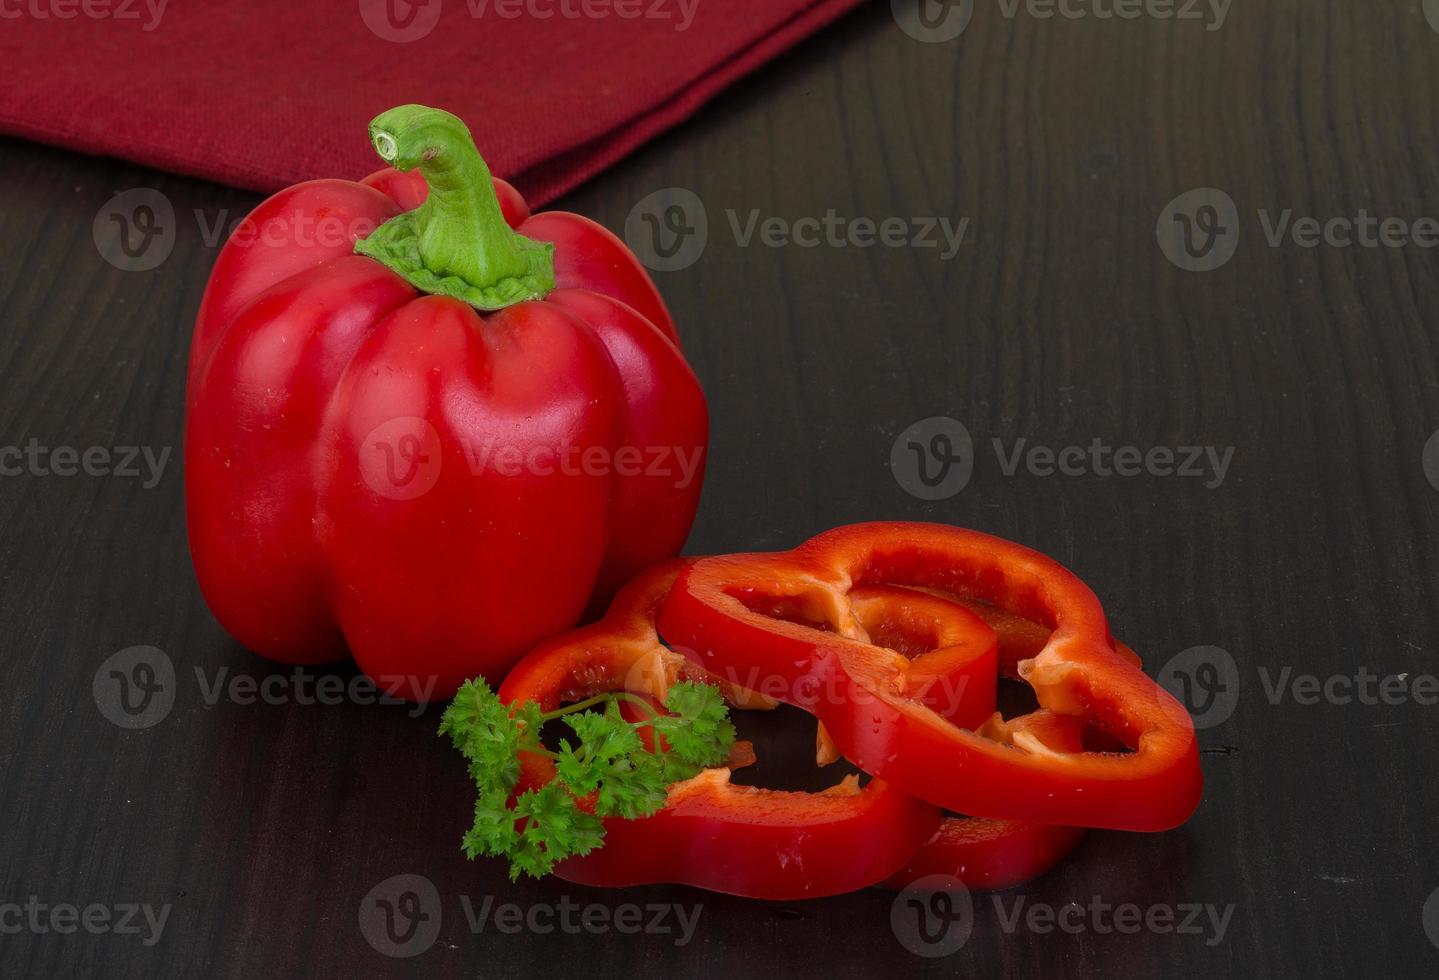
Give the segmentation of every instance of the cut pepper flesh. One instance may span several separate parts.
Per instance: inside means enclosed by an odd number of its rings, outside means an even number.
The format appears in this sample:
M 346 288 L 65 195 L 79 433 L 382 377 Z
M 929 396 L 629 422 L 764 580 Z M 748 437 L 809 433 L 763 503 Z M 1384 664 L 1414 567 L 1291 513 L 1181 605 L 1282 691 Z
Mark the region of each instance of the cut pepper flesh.
M 771 790 L 732 783 L 730 768 L 714 768 L 670 787 L 667 802 L 657 813 L 636 819 L 606 818 L 604 844 L 589 854 L 560 861 L 554 872 L 564 879 L 589 885 L 622 886 L 673 881 L 746 897 L 781 900 L 840 894 L 882 881 L 900 868 L 939 827 L 939 809 L 874 778 L 861 789 L 853 776 L 820 793 Z M 514 668 L 498 692 L 506 703 L 536 701 L 545 712 L 599 693 L 623 690 L 662 698 L 668 684 L 681 680 L 709 683 L 715 681 L 684 658 L 666 649 L 655 630 L 655 611 L 684 562 L 670 562 L 645 572 L 620 593 L 603 621 L 542 643 Z M 536 753 L 521 753 L 518 791 L 541 786 L 556 778 L 552 760 Z M 725 688 L 735 701 L 764 705 L 732 684 Z
M 1164 830 L 1184 823 L 1199 801 L 1202 785 L 1194 727 L 1185 709 L 1115 648 L 1103 609 L 1088 587 L 1060 564 L 1028 548 L 978 532 L 934 524 L 876 523 L 836 528 L 789 552 L 707 558 L 684 570 L 662 608 L 659 627 L 669 640 L 691 651 L 705 670 L 816 714 L 843 755 L 861 769 L 942 807 L 981 817 L 1141 831 Z M 998 741 L 958 726 L 908 693 L 908 660 L 872 646 L 848 599 L 853 588 L 872 585 L 916 586 L 982 603 L 1037 623 L 1050 632 L 1039 652 L 1016 663 L 1017 674 L 1032 687 L 1041 707 L 1079 720 L 1117 739 L 1129 751 L 1064 753 Z

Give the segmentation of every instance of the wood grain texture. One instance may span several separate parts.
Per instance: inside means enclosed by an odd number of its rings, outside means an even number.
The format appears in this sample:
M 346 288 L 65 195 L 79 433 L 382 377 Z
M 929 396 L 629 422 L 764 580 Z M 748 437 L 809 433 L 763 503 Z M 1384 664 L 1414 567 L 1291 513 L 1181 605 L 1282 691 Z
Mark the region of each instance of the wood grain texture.
M 714 448 L 692 552 L 786 547 L 836 523 L 877 518 L 930 519 L 981 528 L 1041 548 L 1077 570 L 1104 600 L 1115 628 L 1156 670 L 1185 648 L 1216 644 L 1239 664 L 1234 715 L 1205 732 L 1206 801 L 1186 828 L 1158 836 L 1096 833 L 1052 875 L 1002 896 L 1003 905 L 1233 906 L 1223 940 L 1204 935 L 1007 930 L 988 896 L 976 896 L 971 938 L 948 958 L 917 958 L 896 939 L 884 890 L 807 903 L 762 904 L 664 886 L 611 894 L 552 882 L 507 884 L 499 867 L 459 859 L 470 790 L 434 729 L 438 713 L 391 706 L 209 703 L 197 678 L 292 676 L 236 647 L 205 610 L 186 555 L 179 459 L 148 490 L 135 478 L 0 477 L 0 810 L 0 902 L 172 904 L 163 937 L 0 934 L 0 972 L 7 976 L 528 975 L 833 975 L 1320 976 L 1433 973 L 1439 952 L 1424 933 L 1424 903 L 1439 885 L 1436 711 L 1425 704 L 1303 704 L 1265 689 L 1278 675 L 1432 674 L 1438 645 L 1439 497 L 1420 460 L 1439 423 L 1439 258 L 1433 249 L 1268 245 L 1259 215 L 1439 217 L 1439 39 L 1416 0 L 1377 4 L 1284 0 L 1236 4 L 1216 32 L 1194 22 L 1037 19 L 981 0 L 962 38 L 923 45 L 899 31 L 885 4 L 859 11 L 562 203 L 622 231 L 632 205 L 662 187 L 693 190 L 709 215 L 708 245 L 688 269 L 657 275 L 712 404 Z M 253 206 L 253 195 L 11 141 L 0 143 L 0 445 L 180 447 L 187 334 L 215 251 L 203 229 Z M 1234 446 L 1223 483 L 1180 477 L 1006 476 L 990 445 Z M 759 217 L 968 217 L 969 238 L 949 261 L 934 249 L 741 246 L 729 224 Z M 694 936 L 474 931 L 462 902 L 674 903 L 702 910 Z M 90 686 L 106 657 L 139 643 L 163 648 L 179 670 L 175 710 L 156 727 L 126 733 L 98 712 Z M 1156 220 L 1171 198 L 1195 187 L 1219 187 L 1235 200 L 1242 230 L 1236 258 L 1208 274 L 1178 270 L 1156 245 Z M 173 254 L 153 272 L 123 272 L 99 258 L 91 223 L 112 194 L 135 186 L 161 191 L 178 215 Z M 444 909 L 438 943 L 413 961 L 384 958 L 361 936 L 358 908 L 372 887 L 402 872 L 433 881 Z M 895 438 L 914 422 L 939 415 L 962 421 L 977 447 L 972 480 L 958 495 L 930 503 L 909 495 L 889 467 Z M 788 716 L 756 729 L 769 776 L 801 779 L 807 723 Z

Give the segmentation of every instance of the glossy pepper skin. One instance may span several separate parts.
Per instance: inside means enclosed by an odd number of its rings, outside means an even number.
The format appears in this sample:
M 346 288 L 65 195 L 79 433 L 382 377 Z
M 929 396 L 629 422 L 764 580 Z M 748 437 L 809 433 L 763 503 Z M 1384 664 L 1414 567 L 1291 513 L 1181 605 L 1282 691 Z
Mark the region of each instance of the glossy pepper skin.
M 1040 746 L 1052 752 L 1075 753 L 1084 752 L 1084 725 L 1076 718 L 1041 710 L 1007 721 L 995 710 L 997 676 L 1018 681 L 1020 662 L 1039 653 L 1051 633 L 1040 624 L 989 605 L 938 590 L 911 589 L 887 585 L 860 585 L 848 590 L 849 607 L 869 643 L 903 654 L 909 661 L 904 671 L 904 695 L 928 706 L 951 723 L 1007 745 Z M 935 833 L 902 869 L 881 884 L 901 890 L 930 875 L 947 875 L 974 891 L 1008 888 L 1031 880 L 1049 871 L 1085 838 L 1083 828 L 1034 822 L 945 815 Z M 839 757 L 831 739 L 822 734 L 820 763 Z M 1122 656 L 1134 656 L 1121 645 Z
M 827 792 L 805 793 L 758 789 L 732 783 L 729 771 L 755 761 L 749 743 L 736 743 L 728 769 L 713 769 L 672 788 L 667 806 L 647 818 L 606 820 L 606 843 L 590 854 L 560 862 L 554 873 L 580 884 L 616 887 L 671 881 L 759 899 L 789 899 L 841 893 L 873 883 L 904 890 L 923 877 L 945 873 L 974 891 L 1010 887 L 1046 873 L 1084 838 L 1082 828 L 939 815 L 937 810 L 878 779 L 859 790 L 849 778 Z M 1019 654 L 1042 645 L 1049 632 L 1036 623 L 991 608 L 902 588 L 863 585 L 849 593 L 855 614 L 872 641 L 910 660 L 911 694 L 952 721 L 976 724 L 988 737 L 1007 744 L 1041 744 L 1055 752 L 1084 752 L 1081 722 L 1043 710 L 1006 722 L 994 715 L 995 668 L 1012 678 Z M 734 707 L 769 708 L 774 703 L 755 692 L 706 673 L 696 659 L 664 645 L 655 631 L 655 613 L 686 561 L 679 560 L 651 568 L 620 593 L 603 621 L 547 641 L 520 662 L 498 692 L 511 704 L 533 699 L 545 712 L 605 691 L 626 690 L 660 702 L 668 685 L 680 680 L 718 684 Z M 521 756 L 520 791 L 547 783 L 555 775 L 552 761 L 527 752 Z M 907 852 L 911 857 L 885 879 L 875 877 Z
M 812 712 L 820 719 L 839 752 L 863 770 L 944 808 L 979 817 L 1137 831 L 1159 831 L 1182 824 L 1197 806 L 1203 789 L 1196 737 L 1187 711 L 1145 674 L 1113 642 L 1101 604 L 1085 584 L 1055 561 L 1020 545 L 978 532 L 943 525 L 893 522 L 852 525 L 827 532 L 789 552 L 715 557 L 697 562 L 681 575 L 662 609 L 659 628 L 668 641 L 694 649 L 706 671 L 753 687 L 756 674 L 772 682 L 761 692 Z M 871 646 L 847 599 L 853 587 L 873 584 L 919 587 L 984 603 L 1038 623 L 1051 631 L 1039 652 L 1017 664 L 1018 675 L 1033 688 L 1042 708 L 1081 720 L 1122 743 L 1131 752 L 1055 752 L 1040 744 L 1007 744 L 957 726 L 907 693 L 907 661 Z
M 904 890 L 920 879 L 943 873 L 961 882 L 974 891 L 1002 889 L 1025 883 L 1049 871 L 1080 844 L 1087 833 L 1083 828 L 1025 821 L 946 816 L 933 837 L 920 848 L 908 864 L 881 884 Z M 1042 746 L 1047 750 L 1060 753 L 1083 753 L 1083 725 L 1071 717 L 1040 710 L 1007 722 L 995 715 L 980 731 L 987 737 L 1008 745 Z
M 581 884 L 616 887 L 663 882 L 680 883 L 750 898 L 784 900 L 840 894 L 880 882 L 900 868 L 939 827 L 938 809 L 875 779 L 859 789 L 853 776 L 819 793 L 771 790 L 732 783 L 730 768 L 714 768 L 671 787 L 666 805 L 654 814 L 636 819 L 606 818 L 603 845 L 588 854 L 563 860 L 554 868 L 557 876 Z M 685 657 L 666 648 L 655 631 L 655 611 L 685 562 L 664 563 L 641 575 L 621 592 L 602 621 L 543 642 L 513 669 L 497 693 L 508 704 L 535 700 L 545 712 L 599 693 L 621 690 L 662 699 L 669 684 L 679 680 L 716 682 Z M 554 762 L 535 753 L 521 753 L 519 791 L 544 785 L 554 778 Z M 743 690 L 721 684 L 732 703 L 755 704 Z M 740 751 L 732 754 L 732 768 L 746 761 Z
M 407 105 L 380 115 L 371 126 L 372 143 L 392 167 L 360 182 L 321 179 L 290 187 L 261 204 L 223 247 L 202 300 L 190 355 L 185 442 L 187 519 L 192 557 L 203 592 L 217 618 L 242 644 L 271 659 L 302 665 L 351 655 L 384 688 L 414 701 L 449 697 L 463 680 L 480 674 L 495 681 L 538 640 L 568 628 L 638 570 L 681 549 L 697 506 L 707 439 L 706 401 L 680 350 L 668 311 L 638 261 L 615 236 L 588 219 L 564 212 L 533 215 L 512 187 L 491 177 L 460 120 L 437 110 Z

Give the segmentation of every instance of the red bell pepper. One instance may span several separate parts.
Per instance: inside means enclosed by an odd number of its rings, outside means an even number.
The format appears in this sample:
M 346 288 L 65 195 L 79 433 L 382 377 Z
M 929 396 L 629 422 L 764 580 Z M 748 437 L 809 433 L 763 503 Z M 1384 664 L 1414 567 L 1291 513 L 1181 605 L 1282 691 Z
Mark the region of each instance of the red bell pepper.
M 867 585 L 854 588 L 849 593 L 850 610 L 863 641 L 894 652 L 904 658 L 905 697 L 928 706 L 957 725 L 976 728 L 993 715 L 999 673 L 998 634 L 976 613 L 939 597 L 893 586 Z
M 816 897 L 857 887 L 874 879 L 873 864 L 857 873 L 852 859 L 883 845 L 887 864 L 912 828 L 935 823 L 879 779 L 860 791 L 851 778 L 820 794 L 778 792 L 735 786 L 726 770 L 710 770 L 673 788 L 668 806 L 655 815 L 638 819 L 608 819 L 604 847 L 559 863 L 555 873 L 578 883 L 607 886 L 673 881 L 759 898 Z M 1013 745 L 1039 743 L 1056 752 L 1083 752 L 1080 722 L 1042 710 L 1006 723 L 993 713 L 996 649 L 1007 651 L 1000 664 L 1012 675 L 1016 654 L 1048 634 L 1037 624 L 984 607 L 969 612 L 957 603 L 907 589 L 868 585 L 851 592 L 852 606 L 871 640 L 911 658 L 911 693 L 948 717 L 976 719 L 985 735 Z M 684 562 L 673 562 L 647 572 L 620 594 L 605 621 L 547 642 L 519 663 L 501 689 L 500 699 L 512 704 L 532 699 L 543 712 L 619 688 L 663 700 L 667 686 L 684 679 L 713 684 L 719 680 L 661 642 L 653 626 L 657 609 Z M 1085 834 L 1081 828 L 950 816 L 939 822 L 930 838 L 884 884 L 902 889 L 924 875 L 947 873 L 974 890 L 1010 887 L 1044 873 L 1076 846 Z M 517 792 L 542 786 L 555 776 L 552 760 L 525 752 Z M 771 707 L 773 703 L 738 685 L 721 683 L 729 701 L 741 707 Z M 737 743 L 729 769 L 754 762 L 748 743 Z M 807 863 L 774 862 L 773 854 L 805 856 Z M 898 819 L 900 828 L 884 827 L 886 819 Z
M 1084 752 L 1083 727 L 1077 719 L 1040 710 L 1006 722 L 994 709 L 997 675 L 1018 680 L 1018 663 L 1040 651 L 1051 633 L 1039 624 L 991 606 L 932 590 L 869 585 L 851 588 L 848 599 L 856 620 L 870 642 L 909 656 L 905 694 L 926 704 L 953 724 L 978 730 L 985 736 L 1012 745 L 1038 743 L 1050 751 Z M 883 884 L 902 889 L 929 875 L 946 874 L 973 890 L 1001 889 L 1020 884 L 1047 872 L 1081 842 L 1086 831 L 1079 827 L 947 815 L 936 832 L 907 865 Z M 821 765 L 840 758 L 820 723 Z M 966 649 L 983 652 L 967 664 L 958 653 Z
M 185 451 L 187 515 L 192 556 L 203 592 L 217 618 L 242 644 L 289 664 L 324 662 L 351 652 L 361 668 L 392 692 L 419 700 L 449 697 L 468 676 L 495 678 L 539 640 L 569 627 L 638 570 L 677 552 L 688 534 L 700 488 L 708 427 L 704 397 L 680 350 L 668 312 L 637 260 L 610 232 L 577 214 L 532 214 L 514 189 L 491 177 L 462 122 L 444 111 L 404 105 L 379 116 L 371 126 L 372 143 L 393 168 L 362 181 L 318 180 L 288 188 L 258 206 L 223 249 L 211 276 L 196 324 L 189 368 Z
M 878 523 L 848 526 L 825 533 L 790 552 L 708 558 L 684 571 L 661 611 L 660 630 L 668 640 L 696 651 L 707 671 L 810 711 L 819 717 L 843 755 L 863 770 L 945 808 L 982 817 L 1142 831 L 1164 830 L 1184 822 L 1197 806 L 1203 788 L 1193 724 L 1182 706 L 1115 649 L 1101 605 L 1087 586 L 1057 562 L 1019 545 L 973 531 L 932 524 Z M 1039 654 L 1018 664 L 1018 674 L 1033 688 L 1042 708 L 1078 718 L 1118 739 L 1130 752 L 1061 753 L 1037 744 L 1009 745 L 956 726 L 907 694 L 907 660 L 869 645 L 846 597 L 853 587 L 872 584 L 921 586 L 983 602 L 1039 623 L 1052 631 Z
M 935 834 L 902 869 L 883 883 L 892 888 L 907 889 L 918 879 L 937 874 L 948 874 L 972 890 L 1003 889 L 1027 882 L 1049 871 L 1084 839 L 1084 828 L 1021 821 L 945 816 Z M 1041 745 L 1048 751 L 1075 753 L 1084 751 L 1082 726 L 1074 718 L 1040 710 L 1006 723 L 997 714 L 979 729 L 983 735 L 1009 745 Z
M 820 793 L 778 791 L 733 784 L 729 768 L 716 768 L 670 787 L 667 803 L 655 814 L 634 819 L 606 818 L 604 845 L 582 856 L 569 857 L 555 865 L 555 873 L 564 879 L 589 885 L 624 886 L 658 882 L 684 883 L 716 891 L 762 899 L 794 899 L 843 893 L 881 881 L 906 862 L 939 825 L 938 810 L 875 779 L 860 790 L 853 776 Z M 612 690 L 663 696 L 665 686 L 678 680 L 713 681 L 684 657 L 665 648 L 655 630 L 655 612 L 683 563 L 658 565 L 623 589 L 603 621 L 543 643 L 516 665 L 497 693 L 509 705 L 534 700 L 544 712 Z M 522 751 L 518 792 L 543 786 L 556 777 L 554 763 L 543 755 Z

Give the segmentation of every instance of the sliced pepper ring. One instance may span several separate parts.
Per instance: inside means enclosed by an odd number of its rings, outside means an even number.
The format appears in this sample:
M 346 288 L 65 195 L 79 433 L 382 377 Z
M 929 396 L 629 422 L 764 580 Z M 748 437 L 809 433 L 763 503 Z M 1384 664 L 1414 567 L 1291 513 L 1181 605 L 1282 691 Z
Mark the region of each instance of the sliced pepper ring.
M 977 613 L 939 596 L 893 586 L 867 585 L 851 589 L 849 599 L 857 632 L 864 642 L 899 653 L 906 659 L 904 695 L 931 708 L 962 727 L 978 727 L 994 713 L 999 672 L 997 632 Z
M 921 878 L 938 874 L 950 875 L 972 890 L 995 890 L 1022 884 L 1047 872 L 1079 845 L 1086 833 L 1085 828 L 1032 822 L 951 816 L 943 818 L 939 829 L 906 866 L 884 882 L 885 886 L 903 890 Z M 1042 709 L 1007 722 L 995 715 L 980 731 L 986 736 L 1012 745 L 1037 742 L 1056 752 L 1084 752 L 1082 725 L 1071 716 L 1058 715 Z M 1015 624 L 1028 622 L 1016 618 Z
M 1009 744 L 1038 745 L 1056 752 L 1084 752 L 1083 725 L 1076 718 L 1039 710 L 1007 722 L 995 711 L 979 715 L 959 696 L 973 692 L 992 706 L 996 696 L 996 675 L 1018 681 L 1018 664 L 1040 651 L 1051 633 L 1041 625 L 997 608 L 934 590 L 869 585 L 856 587 L 849 592 L 850 607 L 872 643 L 898 649 L 924 635 L 924 625 L 930 624 L 934 646 L 953 645 L 948 649 L 913 656 L 906 693 L 915 695 L 954 724 L 978 730 L 983 735 Z M 1010 888 L 1048 872 L 1085 838 L 1083 827 L 946 815 L 935 834 L 902 869 L 882 884 L 903 890 L 920 878 L 944 873 L 974 890 Z M 959 662 L 966 646 L 986 650 L 975 666 L 988 671 L 987 679 L 964 672 Z M 905 635 L 896 636 L 886 626 L 899 616 L 907 627 Z M 933 685 L 916 684 L 916 666 L 920 675 L 935 674 Z M 819 754 L 821 764 L 839 757 L 836 750 Z M 819 723 L 819 744 L 832 746 Z M 1138 660 L 1127 647 L 1119 647 L 1125 656 Z M 951 670 L 937 670 L 937 661 Z M 957 639 L 967 635 L 968 645 Z
M 729 768 L 715 768 L 670 787 L 667 803 L 656 814 L 636 819 L 606 818 L 604 844 L 587 855 L 565 859 L 554 870 L 566 881 L 616 887 L 670 881 L 752 898 L 783 900 L 839 894 L 880 882 L 900 868 L 939 827 L 938 809 L 875 778 L 859 789 L 855 776 L 820 794 L 772 790 L 732 784 Z M 713 682 L 702 670 L 665 648 L 655 629 L 655 611 L 685 562 L 657 565 L 624 588 L 600 623 L 551 639 L 527 655 L 511 672 L 497 693 L 507 704 L 533 700 L 545 711 L 603 692 L 622 690 L 663 696 L 660 687 L 677 679 Z M 522 753 L 518 792 L 544 785 L 556 777 L 552 761 L 535 753 Z
M 788 552 L 701 559 L 682 573 L 661 610 L 660 629 L 671 642 L 690 648 L 709 672 L 759 690 L 817 715 L 845 757 L 863 770 L 947 809 L 984 817 L 1140 831 L 1166 830 L 1184 822 L 1197 806 L 1202 789 L 1197 743 L 1189 716 L 1172 697 L 1115 649 L 1102 607 L 1087 586 L 1057 562 L 1022 546 L 983 533 L 941 525 L 897 522 L 852 525 L 827 532 Z M 906 695 L 906 659 L 868 644 L 847 598 L 853 587 L 874 584 L 917 586 L 975 600 L 1039 623 L 1051 631 L 1041 651 L 1017 664 L 1018 675 L 1032 687 L 1042 708 L 1074 717 L 1120 740 L 1131 752 L 1058 753 L 1039 745 L 1007 745 L 956 726 L 928 706 Z M 776 608 L 800 612 L 798 617 L 775 618 Z

